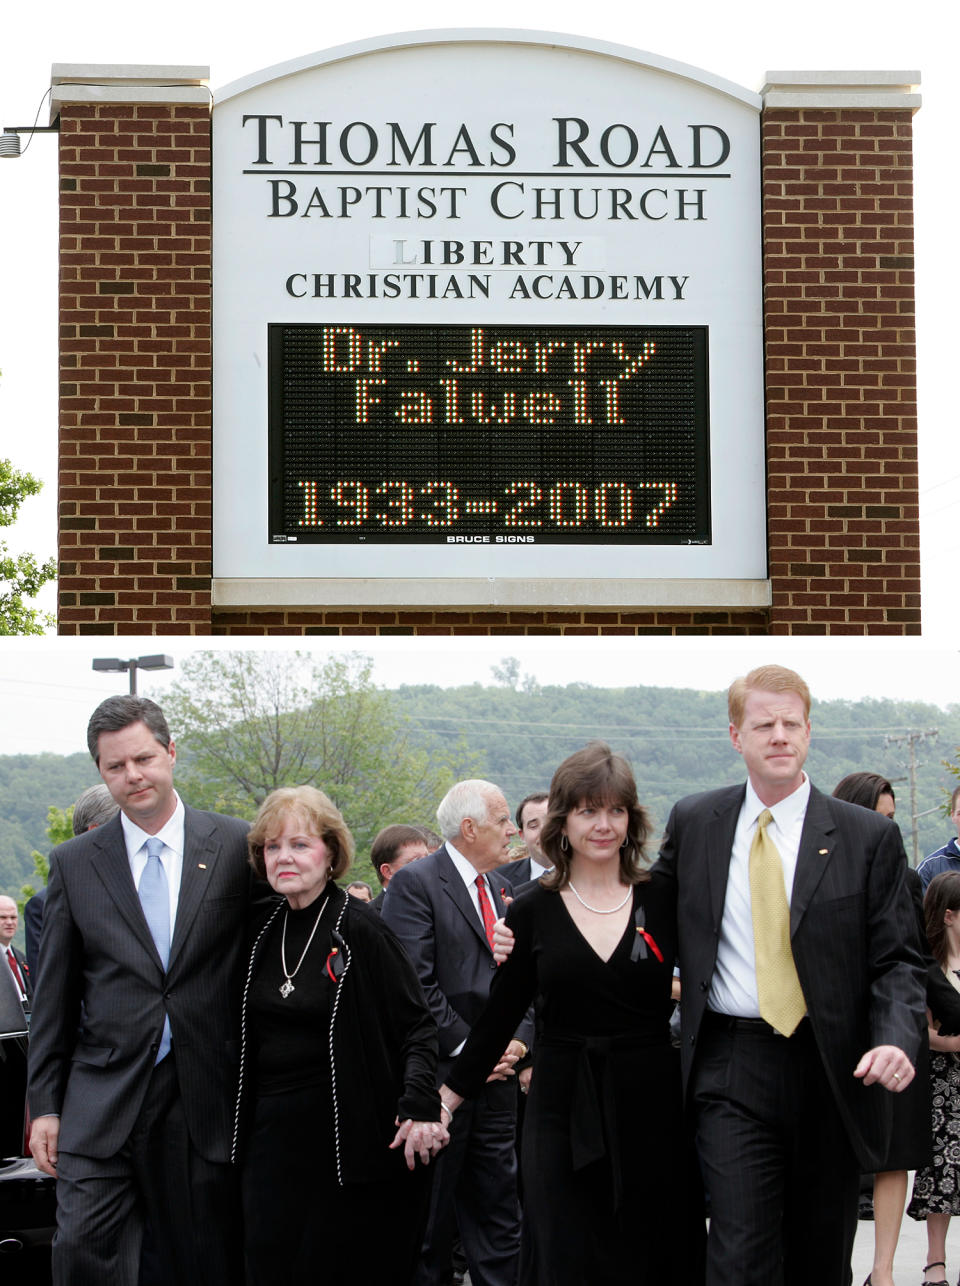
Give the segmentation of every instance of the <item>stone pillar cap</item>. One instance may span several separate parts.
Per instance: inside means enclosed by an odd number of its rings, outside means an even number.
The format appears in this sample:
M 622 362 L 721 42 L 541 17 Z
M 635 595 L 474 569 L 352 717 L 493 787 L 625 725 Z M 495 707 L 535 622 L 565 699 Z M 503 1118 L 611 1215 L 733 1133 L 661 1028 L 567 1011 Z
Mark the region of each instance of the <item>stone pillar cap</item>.
M 921 96 L 917 91 L 921 78 L 920 72 L 915 70 L 854 70 L 840 71 L 818 70 L 779 70 L 766 72 L 766 80 L 761 92 L 765 108 L 835 108 L 908 109 L 915 112 L 921 105 Z
M 212 96 L 207 84 L 210 72 L 209 67 L 196 65 L 90 64 L 54 63 L 51 70 L 50 123 L 55 121 L 64 105 L 80 103 L 211 103 Z

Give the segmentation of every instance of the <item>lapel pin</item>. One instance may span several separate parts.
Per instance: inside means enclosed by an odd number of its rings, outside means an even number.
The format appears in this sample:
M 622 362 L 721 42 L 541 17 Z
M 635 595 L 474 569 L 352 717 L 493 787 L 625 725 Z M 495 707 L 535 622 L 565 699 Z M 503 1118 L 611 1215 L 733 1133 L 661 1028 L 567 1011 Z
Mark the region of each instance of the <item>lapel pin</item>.
M 202 863 L 198 863 L 198 869 L 205 870 L 207 869 L 206 864 Z
M 824 848 L 823 848 L 819 850 L 820 855 L 827 855 L 829 851 L 828 849 Z

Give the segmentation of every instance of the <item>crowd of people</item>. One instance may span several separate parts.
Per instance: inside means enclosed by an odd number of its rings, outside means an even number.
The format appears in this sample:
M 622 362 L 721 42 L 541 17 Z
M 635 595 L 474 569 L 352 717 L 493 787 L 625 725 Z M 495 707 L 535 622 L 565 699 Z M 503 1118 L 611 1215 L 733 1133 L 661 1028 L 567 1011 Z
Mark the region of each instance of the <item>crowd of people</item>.
M 810 691 L 794 671 L 765 665 L 729 688 L 729 735 L 746 768 L 747 782 L 679 800 L 658 849 L 629 763 L 597 741 L 559 763 L 548 786 L 511 809 L 498 785 L 477 779 L 455 783 L 437 807 L 437 833 L 415 823 L 384 827 L 369 855 L 381 892 L 348 877 L 355 842 L 336 804 L 313 785 L 279 789 L 265 799 L 252 824 L 190 808 L 174 790 L 176 748 L 160 708 L 144 697 L 110 697 L 91 716 L 87 744 L 103 780 L 76 803 L 73 839 L 51 853 L 48 888 L 27 906 L 28 952 L 7 954 L 20 1005 L 30 1008 L 29 1143 L 38 1166 L 58 1180 L 53 1272 L 57 1286 L 178 1286 L 193 1279 L 209 1286 L 303 1286 L 328 1278 L 448 1286 L 462 1257 L 474 1286 L 661 1286 L 848 1286 L 862 1176 L 871 1176 L 876 1251 L 869 1286 L 890 1286 L 910 1170 L 917 1171 L 908 1213 L 927 1222 L 927 1282 L 946 1282 L 946 1227 L 960 1204 L 960 850 L 953 841 L 910 872 L 896 824 L 893 786 L 873 773 L 855 773 L 823 795 L 803 771 L 810 740 Z M 0 944 L 6 952 L 17 926 L 16 903 L 0 898 Z M 960 835 L 960 788 L 950 810 Z

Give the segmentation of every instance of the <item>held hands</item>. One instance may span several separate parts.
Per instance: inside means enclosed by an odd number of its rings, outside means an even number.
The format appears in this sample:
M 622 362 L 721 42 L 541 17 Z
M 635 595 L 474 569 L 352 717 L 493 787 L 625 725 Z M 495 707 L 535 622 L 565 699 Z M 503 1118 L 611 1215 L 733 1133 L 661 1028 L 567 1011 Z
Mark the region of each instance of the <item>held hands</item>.
M 487 1082 L 504 1080 L 508 1077 L 515 1075 L 514 1066 L 519 1059 L 527 1052 L 525 1046 L 518 1040 L 512 1038 L 505 1051 L 491 1073 L 487 1078 Z
M 405 1162 L 409 1170 L 415 1170 L 417 1155 L 425 1166 L 449 1141 L 448 1129 L 440 1122 L 424 1122 L 407 1119 L 399 1123 L 396 1135 L 390 1146 L 391 1150 L 403 1145 Z
M 512 930 L 506 926 L 504 919 L 500 918 L 494 922 L 494 939 L 493 954 L 495 962 L 500 965 L 507 959 L 513 950 L 515 939 Z
M 59 1117 L 52 1115 L 38 1116 L 32 1121 L 30 1133 L 30 1149 L 37 1167 L 46 1174 L 56 1177 L 56 1168 L 58 1160 Z
M 907 1088 L 914 1076 L 914 1068 L 904 1052 L 897 1047 L 890 1045 L 881 1045 L 869 1050 L 864 1054 L 853 1073 L 855 1077 L 862 1079 L 865 1085 L 878 1083 L 890 1092 L 898 1093 Z

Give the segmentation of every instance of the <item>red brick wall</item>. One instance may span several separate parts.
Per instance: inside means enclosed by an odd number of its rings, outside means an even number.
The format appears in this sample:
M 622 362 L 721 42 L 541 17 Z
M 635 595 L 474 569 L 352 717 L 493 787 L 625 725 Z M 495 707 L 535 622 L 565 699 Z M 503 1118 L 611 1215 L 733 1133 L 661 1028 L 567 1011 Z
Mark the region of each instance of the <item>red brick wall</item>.
M 67 105 L 61 112 L 61 298 L 60 633 L 69 634 L 129 633 L 262 634 L 558 634 L 917 634 L 920 628 L 913 275 L 911 115 L 908 111 L 777 109 L 763 113 L 763 215 L 770 554 L 773 606 L 769 611 L 586 609 L 523 611 L 414 609 L 211 610 L 210 120 L 206 105 Z
M 118 104 L 65 105 L 60 116 L 60 538 L 59 631 L 63 634 L 140 633 L 209 633 L 211 556 L 210 119 L 207 106 Z
M 455 635 L 638 635 L 769 634 L 768 613 L 764 611 L 599 609 L 528 610 L 449 610 L 386 608 L 373 609 L 283 610 L 263 609 L 214 613 L 214 633 L 238 635 Z
M 770 571 L 773 584 L 772 634 L 919 634 L 920 590 L 914 309 L 911 114 L 908 110 L 777 110 L 763 114 L 763 173 Z

